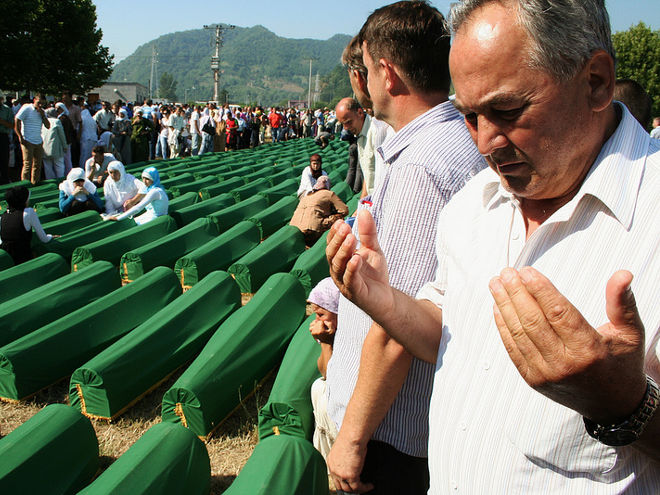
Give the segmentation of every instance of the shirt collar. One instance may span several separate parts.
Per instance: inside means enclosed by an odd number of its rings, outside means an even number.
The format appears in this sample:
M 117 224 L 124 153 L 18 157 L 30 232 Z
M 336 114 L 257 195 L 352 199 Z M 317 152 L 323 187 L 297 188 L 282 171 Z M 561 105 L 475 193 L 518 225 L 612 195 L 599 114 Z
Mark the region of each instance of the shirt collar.
M 446 101 L 433 107 L 410 122 L 389 138 L 377 149 L 385 162 L 390 163 L 407 147 L 418 138 L 418 131 L 432 122 L 441 122 L 460 118 L 460 114 L 453 105 L 452 101 Z
M 645 167 L 650 137 L 640 126 L 625 106 L 614 103 L 621 112 L 622 117 L 616 130 L 603 146 L 576 196 L 553 215 L 549 221 L 568 221 L 581 199 L 588 195 L 595 197 L 603 203 L 626 229 L 630 228 L 633 218 L 639 189 Z M 503 201 L 512 200 L 514 196 L 503 188 L 496 173 L 489 168 L 490 177 L 484 185 L 482 199 L 484 208 L 491 208 Z
M 365 113 L 365 119 L 361 130 L 359 134 L 358 133 L 358 138 L 363 137 L 367 138 L 366 137 L 369 131 L 369 130 L 371 123 L 371 116 Z

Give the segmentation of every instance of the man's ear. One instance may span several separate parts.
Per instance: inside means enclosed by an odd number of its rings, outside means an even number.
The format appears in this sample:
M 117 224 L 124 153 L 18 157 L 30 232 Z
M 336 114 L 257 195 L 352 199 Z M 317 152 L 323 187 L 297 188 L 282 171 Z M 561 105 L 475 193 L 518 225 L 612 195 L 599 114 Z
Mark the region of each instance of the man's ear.
M 385 76 L 385 88 L 390 95 L 395 96 L 408 92 L 405 82 L 399 73 L 399 69 L 391 62 L 387 59 L 381 58 L 378 63 Z
M 366 78 L 357 70 L 353 69 L 353 74 L 359 88 L 364 94 L 369 95 Z
M 594 111 L 599 112 L 607 108 L 612 102 L 615 84 L 615 75 L 614 62 L 611 56 L 603 50 L 596 50 L 587 63 L 584 70 L 584 74 L 588 81 L 589 89 L 589 99 L 591 106 Z

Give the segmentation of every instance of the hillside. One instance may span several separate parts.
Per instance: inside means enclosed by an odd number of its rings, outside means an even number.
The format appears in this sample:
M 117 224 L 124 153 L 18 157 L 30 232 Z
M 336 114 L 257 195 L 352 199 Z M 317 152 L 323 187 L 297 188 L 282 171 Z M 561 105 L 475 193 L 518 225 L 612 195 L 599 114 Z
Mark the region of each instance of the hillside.
M 238 27 L 225 32 L 221 56 L 221 73 L 220 87 L 228 92 L 228 100 L 238 102 L 258 102 L 264 105 L 275 104 L 283 100 L 307 97 L 309 62 L 304 59 L 311 57 L 318 59 L 313 62 L 313 87 L 316 73 L 326 77 L 339 63 L 342 51 L 352 37 L 340 33 L 327 40 L 297 39 L 281 38 L 262 26 L 256 26 L 249 28 Z M 214 51 L 213 30 L 198 29 L 167 34 L 137 48 L 134 53 L 115 66 L 111 81 L 134 81 L 149 86 L 152 48 L 155 44 L 158 54 L 158 75 L 168 71 L 177 82 L 177 96 L 181 101 L 184 96 L 184 90 L 188 88 L 188 99 L 209 100 L 213 95 L 213 77 L 210 68 L 210 59 Z

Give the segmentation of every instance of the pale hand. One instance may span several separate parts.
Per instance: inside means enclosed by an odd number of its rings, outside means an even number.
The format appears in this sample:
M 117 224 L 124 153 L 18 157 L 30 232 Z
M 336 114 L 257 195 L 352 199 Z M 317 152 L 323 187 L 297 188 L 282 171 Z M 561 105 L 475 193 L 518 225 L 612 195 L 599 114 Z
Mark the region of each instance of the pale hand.
M 504 269 L 499 276 L 492 279 L 489 287 L 495 301 L 494 310 L 495 321 L 507 352 L 525 381 L 538 392 L 600 424 L 612 424 L 626 418 L 637 408 L 645 393 L 646 381 L 644 370 L 644 330 L 630 286 L 632 273 L 618 270 L 609 280 L 605 292 L 605 303 L 608 322 L 594 329 L 580 313 L 552 284 L 546 277 L 531 267 L 524 267 L 518 272 L 511 268 Z
M 349 493 L 361 493 L 369 491 L 373 489 L 373 485 L 369 483 L 361 483 L 360 476 L 363 467 L 366 454 L 366 447 L 360 447 L 344 440 L 340 432 L 327 457 L 327 466 L 336 489 Z
M 357 241 L 350 228 L 344 221 L 340 220 L 335 223 L 330 230 L 327 239 L 326 256 L 328 260 L 331 276 L 344 296 L 350 300 L 370 315 L 381 313 L 392 309 L 394 305 L 392 289 L 389 283 L 386 261 L 383 253 L 379 247 L 374 219 L 368 211 L 361 210 L 357 221 L 361 243 L 360 248 L 356 250 Z

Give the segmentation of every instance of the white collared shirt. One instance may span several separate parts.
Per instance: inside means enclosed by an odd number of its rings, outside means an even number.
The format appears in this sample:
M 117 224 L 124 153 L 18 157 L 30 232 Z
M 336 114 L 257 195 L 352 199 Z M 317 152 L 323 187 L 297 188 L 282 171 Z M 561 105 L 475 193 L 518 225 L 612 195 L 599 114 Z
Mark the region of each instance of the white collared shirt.
M 443 327 L 434 380 L 430 411 L 429 466 L 431 478 L 430 494 L 466 493 L 473 494 L 551 493 L 556 494 L 660 494 L 660 466 L 631 446 L 614 448 L 602 444 L 587 435 L 581 415 L 544 397 L 525 383 L 506 352 L 493 319 L 493 302 L 487 283 L 505 267 L 532 266 L 548 277 L 594 328 L 606 323 L 605 286 L 612 273 L 623 268 L 634 273 L 632 287 L 646 332 L 647 364 L 659 368 L 660 308 L 658 293 L 660 282 L 660 141 L 652 140 L 625 108 L 621 124 L 603 147 L 577 195 L 540 226 L 527 240 L 524 224 L 516 199 L 502 188 L 497 175 L 490 169 L 483 171 L 452 199 L 440 216 L 437 245 L 438 269 L 435 281 L 424 286 L 417 297 L 431 300 L 443 307 Z

